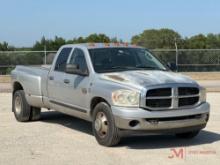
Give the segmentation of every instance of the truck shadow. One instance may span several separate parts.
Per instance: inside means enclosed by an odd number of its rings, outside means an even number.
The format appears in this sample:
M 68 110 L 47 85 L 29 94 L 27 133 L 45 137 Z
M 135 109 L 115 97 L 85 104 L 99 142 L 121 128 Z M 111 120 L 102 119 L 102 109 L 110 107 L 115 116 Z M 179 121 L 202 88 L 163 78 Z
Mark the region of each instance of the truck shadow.
M 41 115 L 41 121 L 44 122 L 48 123 L 59 124 L 69 128 L 72 129 L 85 133 L 86 133 L 93 136 L 92 130 L 92 126 L 90 122 L 77 118 L 67 115 L 54 111 L 50 111 L 46 112 L 42 112 Z
M 121 142 L 120 146 L 126 146 L 131 149 L 154 149 L 169 148 L 184 147 L 195 146 L 205 144 L 210 144 L 220 140 L 220 134 L 213 132 L 205 130 L 202 130 L 198 136 L 192 139 L 181 139 L 177 138 L 173 135 L 154 135 L 144 136 L 130 137 L 126 138 Z
M 130 149 L 152 149 L 171 148 L 180 147 L 195 146 L 203 144 L 210 144 L 220 140 L 220 134 L 218 133 L 213 132 L 205 130 L 202 130 L 198 136 L 193 139 L 179 139 L 172 135 L 156 135 L 127 137 L 122 139 L 121 143 L 117 146 L 115 147 L 126 147 Z M 42 117 L 41 121 L 43 122 L 62 125 L 71 129 L 77 130 L 77 131 L 88 134 L 92 136 L 93 136 L 91 123 L 80 119 L 63 114 L 58 112 L 52 111 L 50 112 L 42 112 Z

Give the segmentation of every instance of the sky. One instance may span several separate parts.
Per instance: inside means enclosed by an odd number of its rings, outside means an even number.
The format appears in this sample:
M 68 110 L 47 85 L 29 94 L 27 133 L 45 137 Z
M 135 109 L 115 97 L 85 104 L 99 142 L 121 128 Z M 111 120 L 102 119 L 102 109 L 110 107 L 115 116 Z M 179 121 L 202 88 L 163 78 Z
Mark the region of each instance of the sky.
M 139 34 L 146 29 L 151 29 L 170 28 L 178 32 L 184 37 L 188 37 L 200 33 L 206 34 L 211 33 L 220 33 L 220 0 L 0 0 L 0 42 L 5 41 L 12 45 L 20 47 L 25 46 L 32 46 L 36 40 L 40 40 L 43 35 L 47 38 L 52 38 L 56 35 L 68 39 L 81 36 L 87 36 L 93 33 L 104 33 L 109 36 L 119 38 L 129 42 L 132 36 Z

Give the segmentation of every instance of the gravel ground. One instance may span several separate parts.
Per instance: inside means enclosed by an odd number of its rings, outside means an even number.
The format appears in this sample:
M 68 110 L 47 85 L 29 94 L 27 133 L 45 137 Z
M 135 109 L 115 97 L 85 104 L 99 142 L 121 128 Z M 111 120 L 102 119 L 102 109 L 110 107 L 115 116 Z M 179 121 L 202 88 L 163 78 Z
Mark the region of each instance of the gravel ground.
M 59 113 L 52 111 L 48 111 L 44 110 L 42 114 L 42 120 L 37 122 L 21 123 L 17 123 L 11 111 L 11 94 L 7 93 L 0 93 L 0 165 L 26 165 L 24 164 L 48 165 L 52 164 L 55 165 L 62 164 L 66 165 L 70 164 L 79 165 L 83 164 L 106 165 L 128 165 L 132 164 L 139 165 L 152 164 L 156 165 L 169 164 L 204 164 L 217 165 L 220 161 L 220 101 L 220 93 L 208 93 L 208 100 L 211 104 L 211 116 L 207 127 L 194 139 L 188 140 L 178 139 L 170 135 L 133 137 L 125 138 L 119 146 L 109 148 L 98 145 L 95 139 L 92 135 L 91 128 L 91 124 L 85 121 Z M 171 156 L 175 153 L 180 156 Z

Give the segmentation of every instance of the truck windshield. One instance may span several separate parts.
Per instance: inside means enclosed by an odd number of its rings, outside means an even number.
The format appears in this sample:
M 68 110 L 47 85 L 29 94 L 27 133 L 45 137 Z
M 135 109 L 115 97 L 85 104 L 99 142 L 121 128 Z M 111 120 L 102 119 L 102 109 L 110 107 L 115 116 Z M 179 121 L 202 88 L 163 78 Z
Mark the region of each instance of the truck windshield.
M 167 70 L 151 53 L 144 49 L 140 48 L 98 48 L 96 49 L 89 49 L 90 57 L 92 61 L 95 72 L 99 73 L 114 72 L 120 71 L 135 70 Z

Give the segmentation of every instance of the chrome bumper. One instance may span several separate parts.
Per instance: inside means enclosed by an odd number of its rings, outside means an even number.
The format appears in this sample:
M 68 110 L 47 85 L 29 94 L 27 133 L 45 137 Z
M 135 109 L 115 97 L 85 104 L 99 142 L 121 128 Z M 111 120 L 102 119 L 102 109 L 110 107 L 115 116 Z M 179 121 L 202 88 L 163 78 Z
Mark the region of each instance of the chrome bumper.
M 151 132 L 178 132 L 183 132 L 192 130 L 189 128 L 196 129 L 201 129 L 205 127 L 208 120 L 209 116 L 210 107 L 208 103 L 204 103 L 192 109 L 183 109 L 164 111 L 149 111 L 139 108 L 128 108 L 116 107 L 112 107 L 112 109 L 115 119 L 116 126 L 121 129 L 126 130 L 143 130 Z

